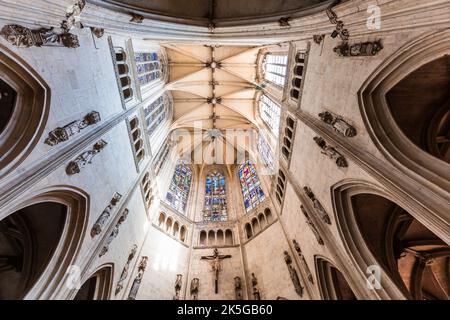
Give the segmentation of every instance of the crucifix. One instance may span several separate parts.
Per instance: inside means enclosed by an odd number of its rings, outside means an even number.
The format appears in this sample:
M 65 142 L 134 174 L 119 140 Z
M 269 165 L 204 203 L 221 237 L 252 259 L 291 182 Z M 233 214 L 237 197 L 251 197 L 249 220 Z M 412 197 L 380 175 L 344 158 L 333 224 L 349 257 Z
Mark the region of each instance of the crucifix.
M 231 255 L 220 255 L 218 250 L 219 249 L 215 248 L 212 256 L 202 256 L 201 259 L 204 260 L 210 260 L 211 262 L 212 270 L 214 271 L 215 275 L 215 292 L 217 295 L 218 291 L 218 278 L 221 267 L 221 260 L 228 258 L 231 258 Z

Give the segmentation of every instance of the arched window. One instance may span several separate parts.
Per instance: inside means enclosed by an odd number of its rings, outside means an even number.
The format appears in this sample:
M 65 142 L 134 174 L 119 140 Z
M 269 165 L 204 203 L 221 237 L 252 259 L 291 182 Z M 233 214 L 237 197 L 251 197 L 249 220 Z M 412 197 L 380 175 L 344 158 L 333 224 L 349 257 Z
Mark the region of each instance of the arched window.
M 170 101 L 161 96 L 144 108 L 144 113 L 146 124 L 147 132 L 150 136 L 167 117 L 168 117 L 170 108 L 169 105 Z
M 227 206 L 226 191 L 225 178 L 223 174 L 219 172 L 215 172 L 207 175 L 205 183 L 205 192 L 204 221 L 227 221 Z
M 254 208 L 266 198 L 263 191 L 255 168 L 252 163 L 248 160 L 239 167 L 238 173 L 241 185 L 242 194 L 243 194 L 244 205 L 247 212 Z
M 176 210 L 182 213 L 186 212 L 185 211 L 190 189 L 191 182 L 192 176 L 192 170 L 188 165 L 184 164 L 178 164 L 175 169 L 175 171 L 168 191 L 166 197 L 167 202 Z
M 262 131 L 261 130 L 258 136 L 258 142 L 257 147 L 258 145 L 258 150 L 263 160 L 264 164 L 268 169 L 273 170 L 274 170 L 274 155 L 272 149 L 267 140 L 266 134 Z
M 138 82 L 141 87 L 146 85 L 162 77 L 161 64 L 158 58 L 158 54 L 154 52 L 149 53 L 139 52 L 135 54 L 136 69 L 138 78 Z
M 125 49 L 119 48 L 115 48 L 116 67 L 117 69 L 120 84 L 125 101 L 131 99 L 133 95 L 133 91 L 131 82 L 130 71 L 127 60 L 127 55 L 124 50 Z
M 259 109 L 260 115 L 262 119 L 272 131 L 274 135 L 278 137 L 279 131 L 280 114 L 281 110 L 279 105 L 265 95 L 262 95 L 260 99 L 259 105 Z
M 285 80 L 287 68 L 287 62 L 288 58 L 286 54 L 276 54 L 268 53 L 265 57 L 264 64 L 263 69 L 264 67 L 264 76 L 266 80 L 275 84 L 281 87 L 285 86 Z

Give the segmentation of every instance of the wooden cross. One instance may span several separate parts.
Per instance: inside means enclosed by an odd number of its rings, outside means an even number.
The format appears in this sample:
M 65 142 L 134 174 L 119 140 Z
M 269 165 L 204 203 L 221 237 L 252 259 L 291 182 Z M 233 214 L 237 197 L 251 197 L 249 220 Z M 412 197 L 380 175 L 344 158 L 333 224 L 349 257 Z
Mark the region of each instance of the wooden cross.
M 211 262 L 212 270 L 214 271 L 215 275 L 215 292 L 217 295 L 218 291 L 218 278 L 221 267 L 221 260 L 228 258 L 231 258 L 231 255 L 220 255 L 218 250 L 219 249 L 215 248 L 212 256 L 202 256 L 201 259 L 204 260 L 210 260 Z

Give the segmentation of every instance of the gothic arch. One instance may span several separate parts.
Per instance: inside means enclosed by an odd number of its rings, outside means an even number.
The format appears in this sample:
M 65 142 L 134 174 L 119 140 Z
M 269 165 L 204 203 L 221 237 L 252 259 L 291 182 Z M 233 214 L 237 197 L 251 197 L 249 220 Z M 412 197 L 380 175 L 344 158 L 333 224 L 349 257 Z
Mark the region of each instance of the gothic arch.
M 338 229 L 345 248 L 354 264 L 358 267 L 360 282 L 365 282 L 368 276 L 367 272 L 369 266 L 381 266 L 380 282 L 381 287 L 373 292 L 381 299 L 399 299 L 446 298 L 433 285 L 438 282 L 441 288 L 450 288 L 450 280 L 447 273 L 440 277 L 438 268 L 443 270 L 450 267 L 450 249 L 448 245 L 412 216 L 409 212 L 413 212 L 407 203 L 401 203 L 386 191 L 371 183 L 357 180 L 345 180 L 331 187 L 333 205 Z M 436 267 L 426 269 L 423 262 L 432 260 L 436 261 Z
M 61 220 L 61 226 L 60 237 L 52 239 L 53 246 L 46 257 L 45 261 L 42 265 L 29 286 L 22 294 L 20 298 L 27 299 L 50 299 L 65 296 L 65 292 L 68 288 L 65 283 L 69 275 L 68 268 L 75 264 L 86 230 L 88 223 L 89 201 L 89 196 L 80 190 L 72 187 L 62 186 L 55 186 L 55 187 L 43 189 L 31 194 L 27 200 L 23 201 L 20 199 L 14 201 L 2 210 L 0 214 L 0 221 L 7 221 L 14 217 L 25 210 L 32 208 L 35 215 L 40 215 L 43 210 L 41 206 L 58 205 L 65 210 L 65 218 Z M 30 236 L 34 238 L 33 229 L 30 229 Z M 39 218 L 34 221 L 41 221 L 44 219 Z M 33 258 L 24 257 L 28 259 Z
M 314 258 L 315 261 L 316 275 L 320 292 L 322 299 L 327 300 L 355 300 L 357 299 L 350 285 L 345 277 L 333 263 L 329 260 L 321 256 L 316 255 Z
M 44 130 L 47 121 L 50 105 L 50 89 L 43 79 L 23 60 L 4 46 L 0 44 L 0 72 L 1 76 L 0 80 L 8 86 L 14 92 L 15 98 L 12 102 L 12 108 L 8 108 L 8 115 L 1 115 L 5 122 L 0 131 L 0 178 L 11 172 L 15 168 L 27 157 L 39 140 Z M 1 110 L 2 114 L 6 110 Z
M 74 300 L 109 300 L 112 290 L 113 279 L 114 271 L 114 265 L 111 263 L 100 266 L 91 276 L 90 276 L 84 281 L 80 288 L 75 295 Z
M 360 108 L 365 125 L 372 139 L 382 154 L 395 166 L 414 180 L 418 181 L 444 198 L 448 198 L 448 190 L 450 190 L 450 164 L 429 152 L 425 151 L 414 142 L 398 121 L 399 117 L 395 117 L 389 104 L 388 94 L 401 82 L 418 69 L 438 59 L 448 56 L 450 52 L 450 30 L 446 29 L 439 32 L 424 35 L 405 45 L 389 58 L 385 60 L 365 82 L 359 92 L 359 100 Z M 432 106 L 440 109 L 442 105 Z

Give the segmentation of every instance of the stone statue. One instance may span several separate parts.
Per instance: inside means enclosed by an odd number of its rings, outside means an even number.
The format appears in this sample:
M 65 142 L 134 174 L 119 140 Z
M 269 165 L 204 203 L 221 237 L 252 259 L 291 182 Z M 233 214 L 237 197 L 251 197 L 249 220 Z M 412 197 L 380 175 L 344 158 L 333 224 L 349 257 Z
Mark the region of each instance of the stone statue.
M 235 294 L 236 300 L 243 300 L 242 289 L 242 282 L 240 277 L 238 276 L 237 275 L 234 279 L 235 289 Z
M 373 42 L 366 42 L 358 43 L 350 45 L 346 41 L 334 48 L 334 52 L 336 52 L 339 56 L 343 57 L 366 56 L 374 56 L 378 54 L 383 48 L 381 41 L 382 40 L 378 40 Z
M 323 138 L 317 136 L 313 138 L 316 143 L 322 150 L 321 154 L 327 155 L 330 159 L 334 159 L 338 167 L 348 167 L 348 165 L 346 159 L 338 152 L 332 147 L 328 146 Z
M 316 198 L 314 194 L 311 189 L 307 186 L 306 185 L 303 189 L 305 193 L 311 201 L 312 202 L 314 207 L 322 220 L 326 223 L 331 225 L 331 221 L 327 213 L 321 204 Z
M 91 230 L 91 236 L 93 237 L 101 233 L 102 229 L 102 228 L 111 215 L 111 212 L 113 208 L 118 202 L 121 199 L 122 195 L 118 193 L 115 193 L 115 194 L 108 205 L 103 211 L 101 215 L 99 217 Z
M 78 133 L 85 128 L 90 125 L 96 124 L 101 121 L 100 115 L 97 111 L 93 111 L 88 114 L 81 120 L 74 121 L 68 124 L 63 127 L 58 127 L 50 132 L 48 137 L 45 141 L 45 143 L 51 146 L 57 145 L 58 143 L 66 141 L 72 136 Z
M 54 30 L 54 28 L 42 28 L 34 30 L 15 24 L 11 24 L 9 25 L 5 25 L 0 32 L 0 35 L 4 37 L 10 44 L 20 47 L 29 47 L 34 46 L 38 47 L 57 44 L 70 48 L 75 48 L 79 47 L 79 44 L 77 36 L 67 32 L 58 35 Z
M 307 276 L 308 281 L 312 284 L 314 283 L 313 278 L 313 276 L 308 266 L 305 258 L 298 243 L 294 238 L 293 240 L 293 244 L 296 251 L 299 257 L 303 268 Z
M 336 1 L 334 1 L 334 2 L 330 4 L 328 8 L 326 9 L 326 13 L 329 19 L 330 23 L 335 24 L 336 28 L 331 35 L 332 38 L 336 38 L 339 35 L 342 40 L 348 40 L 349 38 L 349 33 L 348 29 L 344 28 L 344 24 L 342 20 L 338 20 L 337 14 L 334 12 L 333 7 L 336 3 Z
M 75 174 L 81 172 L 81 168 L 85 167 L 88 164 L 92 163 L 92 159 L 107 145 L 107 141 L 101 140 L 94 144 L 94 145 L 92 149 L 84 152 L 80 155 L 74 160 L 70 162 L 66 168 L 66 173 L 70 175 Z
M 62 22 L 61 27 L 61 28 L 67 32 L 73 28 L 75 27 L 79 28 L 83 28 L 83 24 L 81 22 L 80 15 L 85 6 L 85 0 L 78 0 L 75 4 L 69 7 L 66 12 L 66 19 Z
M 211 266 L 214 273 L 215 285 L 215 292 L 217 295 L 218 291 L 218 285 L 219 273 L 221 269 L 221 260 L 228 258 L 231 258 L 231 255 L 220 255 L 218 250 L 216 247 L 213 252 L 213 255 L 209 256 L 202 256 L 201 259 L 204 260 L 210 260 L 211 262 Z
M 302 297 L 303 293 L 303 288 L 300 282 L 297 272 L 293 266 L 291 257 L 287 251 L 284 251 L 284 258 L 288 268 L 290 275 L 292 281 L 296 291 L 298 295 Z
M 180 298 L 180 293 L 182 286 L 182 274 L 177 274 L 177 277 L 175 283 L 175 294 L 173 298 L 173 300 L 179 300 Z
M 319 115 L 320 119 L 325 123 L 329 125 L 337 132 L 342 135 L 346 137 L 353 137 L 357 135 L 357 132 L 355 128 L 346 122 L 343 118 L 339 116 L 335 116 L 331 113 L 327 111 L 323 111 L 325 112 L 319 113 Z
M 128 275 L 129 266 L 135 255 L 137 250 L 137 245 L 135 244 L 130 252 L 126 263 L 124 267 L 120 276 L 120 278 L 116 286 L 115 293 L 116 296 L 123 288 L 123 283 L 126 279 Z
M 257 285 L 258 285 L 258 281 L 254 273 L 252 273 L 252 288 L 254 300 L 261 300 L 261 297 L 260 292 Z
M 138 268 L 138 274 L 134 280 L 128 296 L 128 300 L 135 300 L 145 271 L 147 264 L 148 258 L 147 256 L 143 256 L 141 260 L 140 264 Z
M 306 222 L 315 236 L 317 241 L 320 245 L 324 245 L 324 242 L 317 230 L 315 226 L 310 219 L 309 215 L 303 205 L 300 206 L 302 212 L 304 215 L 307 221 Z
M 198 300 L 199 283 L 199 279 L 197 278 L 193 278 L 191 282 L 191 284 L 190 291 L 192 300 Z
M 111 243 L 117 236 L 119 232 L 120 225 L 125 221 L 128 215 L 128 209 L 125 209 L 118 221 L 111 232 L 107 239 L 105 244 L 102 248 L 99 254 L 99 258 L 100 257 L 107 253 L 109 249 L 109 246 Z

